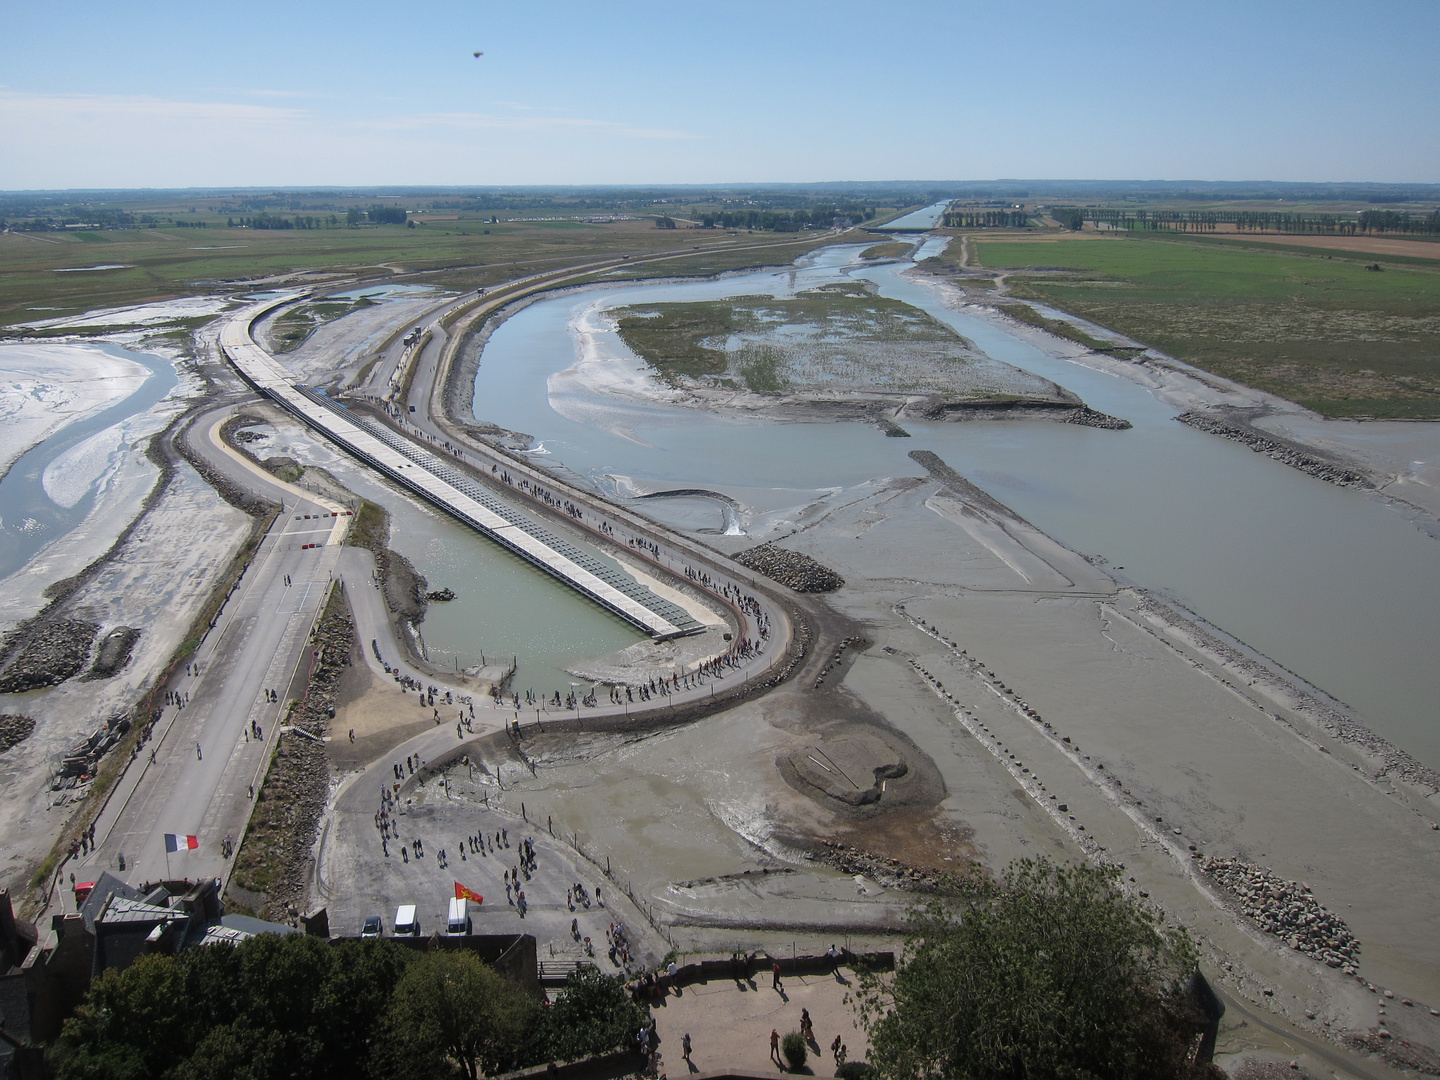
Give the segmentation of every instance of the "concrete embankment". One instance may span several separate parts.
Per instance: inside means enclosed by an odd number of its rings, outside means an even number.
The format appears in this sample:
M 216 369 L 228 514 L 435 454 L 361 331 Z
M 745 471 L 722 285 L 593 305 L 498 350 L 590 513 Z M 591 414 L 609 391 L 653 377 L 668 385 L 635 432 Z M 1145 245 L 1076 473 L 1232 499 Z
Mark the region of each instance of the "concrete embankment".
M 482 489 L 453 466 L 396 433 L 366 423 L 326 397 L 293 385 L 288 374 L 250 337 L 250 325 L 278 302 L 265 302 L 245 310 L 225 326 L 221 334 L 221 349 L 247 381 L 340 447 L 385 475 L 648 633 L 662 639 L 692 632 L 697 623 L 632 579 L 609 572 L 606 567 L 542 529 Z

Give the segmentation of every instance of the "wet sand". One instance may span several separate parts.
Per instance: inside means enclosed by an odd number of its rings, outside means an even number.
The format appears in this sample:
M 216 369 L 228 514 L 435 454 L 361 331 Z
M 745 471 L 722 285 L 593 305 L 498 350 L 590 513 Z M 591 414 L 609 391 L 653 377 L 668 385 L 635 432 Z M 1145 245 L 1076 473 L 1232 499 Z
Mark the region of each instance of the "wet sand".
M 1331 737 L 1306 705 L 1303 691 L 1207 650 L 1170 609 L 1159 615 L 1148 597 L 1032 529 L 929 481 L 905 477 L 835 509 L 785 541 L 841 573 L 848 585 L 824 601 L 835 615 L 823 621 L 808 670 L 766 697 L 685 726 L 644 735 L 566 734 L 525 738 L 525 764 L 507 742 L 473 755 L 503 777 L 508 801 L 520 800 L 634 886 L 686 949 L 726 948 L 740 936 L 895 931 L 916 893 L 815 860 L 830 839 L 922 869 L 977 862 L 995 871 L 1015 857 L 1094 858 L 1123 864 L 1127 883 L 1195 931 L 1204 944 L 1207 973 L 1228 991 L 1316 1036 L 1374 1025 L 1374 996 L 1358 981 L 1303 955 L 1235 913 L 1235 903 L 1198 871 L 1193 853 L 1247 859 L 1309 886 L 1320 902 L 1343 918 L 1361 942 L 1360 976 L 1421 1004 L 1440 1002 L 1439 832 L 1433 794 L 1377 771 L 1368 749 Z M 784 762 L 825 749 L 848 723 L 889 744 L 925 782 L 864 807 L 847 805 L 796 779 Z M 860 631 L 870 644 L 814 685 L 838 639 Z
M 1440 1006 L 1440 839 L 1438 794 L 1423 772 L 1396 770 L 1377 742 L 1339 736 L 1332 718 L 1345 710 L 1279 669 L 1073 552 L 933 469 L 931 478 L 881 478 L 815 508 L 782 543 L 841 573 L 846 587 L 811 606 L 817 639 L 804 671 L 774 693 L 695 723 L 646 735 L 573 734 L 525 741 L 525 763 L 506 746 L 488 751 L 512 792 L 631 882 L 685 948 L 730 947 L 739 937 L 895 930 L 916 892 L 825 862 L 829 840 L 923 871 L 975 861 L 994 872 L 1016 857 L 1090 858 L 1122 865 L 1126 884 L 1201 937 L 1207 972 L 1225 991 L 1296 1036 L 1329 1040 L 1376 1027 L 1375 987 L 1415 1001 L 1412 1040 L 1440 1044 L 1428 1010 Z M 1242 858 L 1306 885 L 1361 941 L 1358 981 L 1293 949 L 1239 913 L 1239 904 L 1199 870 L 1199 855 Z M 1158 356 L 1143 365 L 1097 354 L 1010 321 L 990 307 L 966 306 L 1048 352 L 1134 380 L 1181 409 L 1226 404 L 1295 419 L 1295 438 L 1309 437 L 1297 407 Z M 901 753 L 925 782 L 857 807 L 833 797 L 795 762 L 831 744 L 845 724 L 854 724 Z M 1324 427 L 1339 448 L 1379 466 L 1409 452 L 1413 431 L 1347 438 L 1348 427 Z M 855 637 L 868 643 L 819 680 L 839 642 Z M 752 541 L 707 534 L 707 542 L 731 550 Z M 1428 475 L 1419 469 L 1412 482 L 1429 492 Z

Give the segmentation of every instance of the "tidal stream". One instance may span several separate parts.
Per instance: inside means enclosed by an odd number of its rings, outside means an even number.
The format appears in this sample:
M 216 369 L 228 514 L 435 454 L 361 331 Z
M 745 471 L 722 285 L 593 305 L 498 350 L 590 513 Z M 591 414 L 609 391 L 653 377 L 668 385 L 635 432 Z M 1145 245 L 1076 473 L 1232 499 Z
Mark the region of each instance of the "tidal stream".
M 754 532 L 779 530 L 806 503 L 877 477 L 921 474 L 907 451 L 927 448 L 1045 531 L 1079 551 L 1104 557 L 1143 587 L 1164 593 L 1356 709 L 1367 725 L 1433 767 L 1440 767 L 1440 731 L 1434 704 L 1440 697 L 1440 546 L 1373 495 L 1337 488 L 1234 444 L 1176 423 L 1176 410 L 1136 383 L 1045 354 L 988 322 L 945 306 L 940 290 L 904 275 L 907 264 L 861 264 L 860 245 L 825 249 L 792 269 L 759 271 L 720 279 L 617 285 L 541 300 L 515 313 L 495 330 L 482 354 L 475 393 L 475 415 L 533 435 L 547 465 L 561 464 L 603 492 L 626 494 L 677 488 L 706 488 L 733 497 L 743 508 L 741 522 Z M 882 295 L 914 304 L 955 329 L 993 357 L 1062 384 L 1093 407 L 1131 421 L 1128 432 L 1028 421 L 904 424 L 912 439 L 887 438 L 868 424 L 739 421 L 655 401 L 640 403 L 598 391 L 577 366 L 609 359 L 634 378 L 642 366 L 607 327 L 604 308 L 639 303 L 692 301 L 761 293 L 781 296 L 847 277 L 871 280 Z M 639 504 L 648 515 L 666 515 L 665 499 Z

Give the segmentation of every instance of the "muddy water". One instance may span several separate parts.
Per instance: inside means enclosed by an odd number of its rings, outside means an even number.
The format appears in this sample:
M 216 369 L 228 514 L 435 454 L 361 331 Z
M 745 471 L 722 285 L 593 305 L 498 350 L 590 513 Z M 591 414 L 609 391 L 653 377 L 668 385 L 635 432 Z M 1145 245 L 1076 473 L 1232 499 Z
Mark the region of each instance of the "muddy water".
M 904 265 L 860 266 L 853 246 L 828 249 L 787 271 L 765 271 L 713 281 L 618 286 L 534 303 L 498 327 L 485 348 L 476 383 L 476 415 L 532 434 L 557 461 L 606 492 L 704 487 L 742 503 L 741 523 L 755 535 L 783 531 L 811 503 L 874 477 L 919 474 L 907 451 L 929 448 L 1049 533 L 1080 551 L 1105 557 L 1142 585 L 1169 595 L 1355 708 L 1371 727 L 1430 765 L 1440 767 L 1440 728 L 1433 703 L 1440 698 L 1440 546 L 1374 497 L 1335 488 L 1246 449 L 1175 423 L 1175 410 L 1136 384 L 1045 355 L 984 321 L 946 309 L 938 291 L 903 276 Z M 991 355 L 1071 388 L 1095 408 L 1131 420 L 1133 430 L 1116 432 L 1045 423 L 906 424 L 912 439 L 889 439 L 866 425 L 750 422 L 596 392 L 576 358 L 598 364 L 606 379 L 640 378 L 639 365 L 599 316 L 603 307 L 762 293 L 780 296 L 852 275 L 874 281 L 883 294 L 915 304 L 950 325 Z M 661 516 L 663 499 L 644 506 Z
M 637 630 L 445 515 L 374 476 L 324 442 L 313 439 L 288 420 L 274 428 L 259 424 L 254 430 L 272 435 L 250 447 L 261 459 L 278 454 L 323 467 L 351 491 L 389 509 L 392 523 L 389 546 L 406 557 L 427 580 L 429 590 L 451 589 L 458 597 L 452 601 L 431 603 L 419 628 L 429 661 L 439 669 L 467 668 L 486 663 L 518 661 L 513 689 L 565 693 L 576 680 L 566 670 L 587 658 L 621 649 L 645 638 Z
M 934 227 L 950 203 L 947 199 L 912 212 L 885 224 L 883 228 L 890 230 L 926 230 Z
M 94 506 L 94 487 L 70 507 L 58 506 L 47 493 L 42 479 L 48 466 L 67 451 L 96 434 L 146 411 L 167 395 L 179 383 L 173 364 L 163 356 L 126 349 L 110 343 L 94 346 L 104 352 L 130 360 L 148 369 L 152 373 L 132 394 L 88 418 L 69 424 L 29 450 L 17 460 L 0 485 L 0 580 L 18 570 L 46 546 L 66 535 L 84 520 Z

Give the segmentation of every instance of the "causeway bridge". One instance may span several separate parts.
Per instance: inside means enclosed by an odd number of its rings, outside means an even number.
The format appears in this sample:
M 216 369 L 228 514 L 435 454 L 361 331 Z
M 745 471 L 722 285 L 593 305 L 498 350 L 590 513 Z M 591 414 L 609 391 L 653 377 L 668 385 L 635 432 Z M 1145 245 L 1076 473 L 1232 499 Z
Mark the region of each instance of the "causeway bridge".
M 359 415 L 320 392 L 295 383 L 292 376 L 251 336 L 251 327 L 264 313 L 301 297 L 297 294 L 264 300 L 232 315 L 221 328 L 220 343 L 223 354 L 250 385 L 301 421 L 365 464 L 660 641 L 699 632 L 704 628 L 681 607 L 661 597 L 620 568 L 563 539 L 500 498 L 435 453 L 392 429 Z

